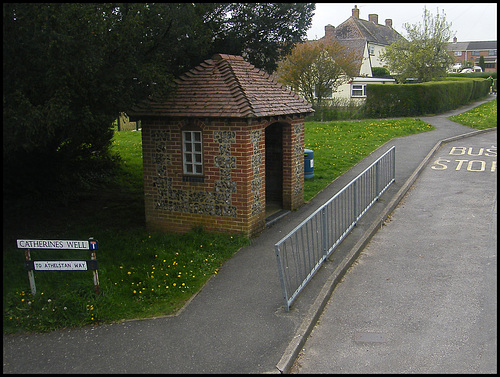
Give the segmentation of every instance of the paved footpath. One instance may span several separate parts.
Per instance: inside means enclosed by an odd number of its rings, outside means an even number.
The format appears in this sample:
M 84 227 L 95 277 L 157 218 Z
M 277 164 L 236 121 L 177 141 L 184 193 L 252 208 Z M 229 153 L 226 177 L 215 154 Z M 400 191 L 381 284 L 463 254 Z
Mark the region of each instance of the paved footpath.
M 446 143 L 435 154 L 407 195 L 367 246 L 336 288 L 292 369 L 294 373 L 491 373 L 497 373 L 497 147 L 497 130 Z
M 315 323 L 338 280 L 389 213 L 394 209 L 422 166 L 422 162 L 432 153 L 437 143 L 443 139 L 474 132 L 469 128 L 447 120 L 447 116 L 466 111 L 495 97 L 490 97 L 445 114 L 422 119 L 435 126 L 436 130 L 395 139 L 378 149 L 336 180 L 305 205 L 280 220 L 251 241 L 250 245 L 239 250 L 186 306 L 177 315 L 145 320 L 128 321 L 78 329 L 65 329 L 45 334 L 3 336 L 3 373 L 276 373 L 288 371 Z M 396 146 L 396 180 L 358 223 L 333 254 L 333 259 L 322 266 L 294 302 L 290 312 L 285 312 L 274 250 L 274 245 L 393 145 Z

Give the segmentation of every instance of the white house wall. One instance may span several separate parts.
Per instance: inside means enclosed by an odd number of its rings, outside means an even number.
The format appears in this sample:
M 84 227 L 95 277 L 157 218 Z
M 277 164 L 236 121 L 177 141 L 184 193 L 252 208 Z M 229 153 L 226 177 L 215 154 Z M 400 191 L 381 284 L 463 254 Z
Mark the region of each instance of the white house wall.
M 374 55 L 370 56 L 371 64 L 372 67 L 382 67 L 384 66 L 383 62 L 381 58 L 382 53 L 385 51 L 385 46 L 369 43 L 369 47 L 373 47 Z
M 368 44 L 365 44 L 365 46 L 363 54 L 362 65 L 361 63 L 360 69 L 359 76 L 364 76 L 371 77 L 372 75 L 371 64 L 369 52 L 368 48 Z

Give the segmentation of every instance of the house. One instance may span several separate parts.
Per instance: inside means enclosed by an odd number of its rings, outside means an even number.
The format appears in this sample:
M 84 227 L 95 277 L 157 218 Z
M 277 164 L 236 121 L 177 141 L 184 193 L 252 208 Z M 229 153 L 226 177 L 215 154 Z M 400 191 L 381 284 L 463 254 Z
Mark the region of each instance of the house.
M 483 56 L 485 63 L 484 72 L 497 72 L 497 41 L 474 41 L 458 42 L 456 37 L 454 37 L 452 42 L 447 44 L 446 48 L 448 52 L 454 59 L 455 63 L 451 70 L 452 72 L 456 72 L 468 65 L 472 66 L 479 66 L 480 57 Z
M 150 99 L 136 105 L 127 113 L 132 121 L 141 121 L 142 133 L 145 208 L 146 224 L 152 230 L 186 232 L 199 225 L 209 231 L 242 233 L 251 237 L 263 230 L 271 213 L 276 210 L 294 210 L 303 204 L 304 168 L 304 117 L 314 111 L 310 104 L 272 79 L 267 73 L 258 69 L 239 56 L 216 54 L 176 80 L 174 91 L 168 98 L 160 100 Z
M 325 25 L 325 36 L 319 40 L 335 40 L 349 49 L 349 51 L 353 51 L 360 58 L 356 60 L 358 76 L 353 78 L 350 82 L 342 85 L 337 90 L 337 92 L 331 94 L 332 98 L 342 98 L 346 99 L 357 100 L 366 98 L 366 85 L 370 83 L 387 84 L 394 84 L 396 80 L 385 78 L 374 78 L 372 72 L 372 67 L 383 67 L 383 63 L 381 59 L 381 55 L 385 48 L 400 38 L 404 38 L 399 33 L 392 28 L 392 19 L 386 19 L 384 25 L 378 24 L 378 14 L 368 14 L 368 20 L 361 19 L 359 10 L 356 5 L 352 11 L 352 16 L 335 28 L 333 25 Z

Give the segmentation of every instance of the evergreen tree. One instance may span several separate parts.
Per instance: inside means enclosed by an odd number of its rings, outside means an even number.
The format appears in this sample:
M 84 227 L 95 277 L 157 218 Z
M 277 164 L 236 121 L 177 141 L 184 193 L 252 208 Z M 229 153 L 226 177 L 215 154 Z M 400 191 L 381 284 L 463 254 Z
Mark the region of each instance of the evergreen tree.
M 32 192 L 48 191 L 50 182 L 56 193 L 87 182 L 96 175 L 99 164 L 107 167 L 108 152 L 113 132 L 112 124 L 120 112 L 127 111 L 133 104 L 150 95 L 161 97 L 168 95 L 174 78 L 194 67 L 215 53 L 224 53 L 242 55 L 259 68 L 272 72 L 278 59 L 289 51 L 293 44 L 304 38 L 311 23 L 314 4 L 180 3 L 3 3 L 3 130 L 4 194 L 9 187 L 9 193 L 24 188 Z

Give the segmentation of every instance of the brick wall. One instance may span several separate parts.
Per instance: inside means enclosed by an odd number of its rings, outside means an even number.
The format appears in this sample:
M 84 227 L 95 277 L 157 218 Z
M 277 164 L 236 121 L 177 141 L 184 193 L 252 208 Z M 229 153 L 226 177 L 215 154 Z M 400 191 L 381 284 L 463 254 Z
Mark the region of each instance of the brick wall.
M 273 119 L 250 122 L 244 119 L 228 121 L 223 119 L 219 120 L 150 120 L 144 119 L 142 123 L 145 208 L 146 222 L 149 229 L 179 232 L 186 232 L 199 225 L 209 231 L 239 232 L 251 237 L 265 228 L 265 128 L 273 123 Z M 303 118 L 292 119 L 287 117 L 287 123 L 283 123 L 283 200 L 284 208 L 295 209 L 303 203 Z M 201 130 L 203 141 L 203 179 L 187 179 L 183 173 L 182 148 L 182 129 Z

